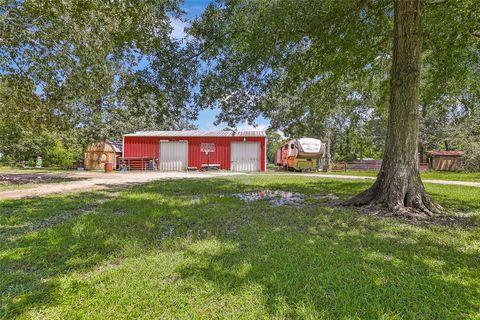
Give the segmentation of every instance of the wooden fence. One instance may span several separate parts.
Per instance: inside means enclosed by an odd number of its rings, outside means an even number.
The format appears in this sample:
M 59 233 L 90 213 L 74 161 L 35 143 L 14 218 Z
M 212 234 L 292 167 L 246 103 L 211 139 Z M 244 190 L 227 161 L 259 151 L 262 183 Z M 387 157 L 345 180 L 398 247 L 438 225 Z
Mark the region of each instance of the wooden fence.
M 332 163 L 331 167 L 331 171 L 338 171 L 336 172 L 343 171 L 379 171 L 381 167 L 382 161 L 380 160 L 370 160 L 366 161 L 362 161 L 342 162 L 336 162 Z M 428 170 L 428 163 L 419 163 L 419 169 L 422 171 Z

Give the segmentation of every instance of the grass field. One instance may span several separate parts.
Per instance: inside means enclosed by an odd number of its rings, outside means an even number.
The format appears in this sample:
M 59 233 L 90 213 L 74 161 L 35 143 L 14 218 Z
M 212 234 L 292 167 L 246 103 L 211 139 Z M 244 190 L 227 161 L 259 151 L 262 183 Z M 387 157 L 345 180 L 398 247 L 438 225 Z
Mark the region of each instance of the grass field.
M 34 173 L 55 173 L 68 172 L 73 170 L 71 170 L 58 168 L 54 167 L 48 168 L 22 168 L 16 167 L 0 166 L 0 173 L 23 173 L 27 174 Z
M 371 182 L 273 176 L 248 176 L 196 181 L 191 180 L 155 182 L 121 191 L 99 192 L 0 202 L 0 318 L 47 319 L 355 319 L 480 319 L 480 193 L 478 188 L 427 185 L 428 191 L 446 208 L 451 221 L 411 222 L 394 218 L 368 216 L 356 210 L 328 205 L 334 194 L 342 200 L 368 186 Z M 267 199 L 245 202 L 232 194 L 263 190 L 280 190 L 302 193 L 302 201 L 293 205 L 273 206 Z
M 461 181 L 480 182 L 480 173 L 453 172 L 431 171 L 420 172 L 422 179 L 438 180 L 457 181 Z M 379 173 L 376 171 L 360 171 L 348 170 L 350 171 L 326 172 L 317 172 L 320 174 L 350 175 L 355 176 L 370 176 L 375 177 Z

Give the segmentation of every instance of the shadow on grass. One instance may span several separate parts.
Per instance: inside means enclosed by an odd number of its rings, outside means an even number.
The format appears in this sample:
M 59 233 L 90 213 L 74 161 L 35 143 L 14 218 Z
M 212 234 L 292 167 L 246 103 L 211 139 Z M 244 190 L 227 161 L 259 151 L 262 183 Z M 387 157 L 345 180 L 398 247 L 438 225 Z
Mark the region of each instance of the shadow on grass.
M 231 197 L 232 193 L 267 189 L 295 191 L 308 195 L 334 193 L 344 199 L 368 186 L 370 182 L 357 181 L 270 179 L 216 179 L 208 180 L 184 180 L 155 182 L 129 189 L 117 194 L 110 191 L 4 202 L 0 204 L 0 232 L 8 235 L 0 244 L 0 315 L 7 318 L 22 314 L 34 307 L 59 304 L 58 277 L 75 272 L 86 272 L 111 259 L 124 257 L 124 247 L 133 242 L 140 244 L 144 250 L 180 251 L 198 263 L 174 270 L 184 279 L 200 279 L 213 285 L 217 291 L 233 293 L 254 282 L 263 288 L 263 303 L 270 316 L 276 316 L 286 307 L 286 317 L 302 317 L 299 307 L 303 305 L 311 314 L 331 318 L 354 317 L 379 318 L 385 315 L 399 315 L 411 318 L 445 318 L 460 317 L 479 310 L 474 298 L 478 292 L 478 250 L 468 250 L 456 239 L 455 230 L 471 241 L 478 241 L 478 232 L 437 226 L 412 226 L 397 220 L 365 217 L 343 208 L 307 207 L 302 209 L 287 207 L 271 208 L 267 202 L 246 203 Z M 197 242 L 212 238 L 221 244 L 234 243 L 235 249 L 199 252 L 184 245 L 164 246 L 166 240 Z M 248 272 L 235 272 L 246 265 Z M 55 220 L 58 214 L 68 218 Z M 37 228 L 23 228 L 27 223 Z

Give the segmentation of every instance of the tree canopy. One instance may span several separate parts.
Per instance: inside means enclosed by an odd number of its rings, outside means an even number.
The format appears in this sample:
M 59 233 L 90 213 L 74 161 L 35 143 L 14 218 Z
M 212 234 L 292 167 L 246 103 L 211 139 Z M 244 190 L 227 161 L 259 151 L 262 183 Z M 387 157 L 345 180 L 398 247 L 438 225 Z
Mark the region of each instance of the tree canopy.
M 175 0 L 125 1 L 4 1 L 0 6 L 0 70 L 2 98 L 0 104 L 2 115 L 0 122 L 0 152 L 18 159 L 22 153 L 28 159 L 32 154 L 41 154 L 43 137 L 53 134 L 67 145 L 66 137 L 73 137 L 82 144 L 107 137 L 118 138 L 124 133 L 133 130 L 151 128 L 181 128 L 190 126 L 189 120 L 195 116 L 187 106 L 190 102 L 192 82 L 197 63 L 191 57 L 189 46 L 171 37 L 171 18 L 181 18 L 180 2 Z
M 206 63 L 202 76 L 201 91 L 196 100 L 200 106 L 218 106 L 222 111 L 219 119 L 232 124 L 240 120 L 253 121 L 260 114 L 271 119 L 272 129 L 281 129 L 288 135 L 302 135 L 323 136 L 326 130 L 331 131 L 335 149 L 344 159 L 359 157 L 361 147 L 376 146 L 371 150 L 365 150 L 363 156 L 381 155 L 386 123 L 386 112 L 389 101 L 389 73 L 392 56 L 393 16 L 393 2 L 389 0 L 365 1 L 348 0 L 344 1 L 326 0 L 299 1 L 293 0 L 266 1 L 258 0 L 233 0 L 213 2 L 194 23 L 190 31 L 197 39 L 196 46 Z M 468 115 L 471 108 L 478 108 L 480 76 L 479 72 L 480 10 L 477 1 L 432 1 L 423 1 L 423 13 L 421 28 L 423 43 L 420 105 L 427 110 L 444 110 L 453 106 Z M 351 143 L 356 139 L 367 143 Z
M 188 42 L 171 38 L 172 19 L 184 19 L 180 0 L 114 1 L 21 1 L 5 0 L 0 3 L 0 138 L 0 153 L 18 160 L 41 154 L 53 145 L 72 146 L 71 154 L 78 154 L 86 143 L 105 138 L 118 139 L 122 133 L 151 128 L 170 129 L 190 128 L 199 110 L 218 107 L 221 111 L 216 123 L 225 122 L 230 128 L 243 121 L 253 123 L 259 115 L 270 119 L 270 131 L 282 130 L 286 136 L 310 136 L 322 138 L 329 131 L 335 158 L 339 160 L 350 160 L 367 157 L 381 158 L 386 134 L 392 52 L 394 6 L 391 0 L 306 0 L 214 0 L 190 26 Z M 423 41 L 419 107 L 421 111 L 420 150 L 444 147 L 446 140 L 450 148 L 467 149 L 467 165 L 480 163 L 480 156 L 472 156 L 480 142 L 474 124 L 479 122 L 480 87 L 479 74 L 480 9 L 475 0 L 423 0 L 421 31 Z
M 215 105 L 222 109 L 219 120 L 231 123 L 241 120 L 253 121 L 260 114 L 272 119 L 273 128 L 283 129 L 287 133 L 316 135 L 340 127 L 339 133 L 349 145 L 354 138 L 361 147 L 365 129 L 383 123 L 388 116 L 384 141 L 383 162 L 376 181 L 372 187 L 346 203 L 354 205 L 385 205 L 390 211 L 400 214 L 408 214 L 412 211 L 428 214 L 438 210 L 426 192 L 419 175 L 418 160 L 420 109 L 442 108 L 454 99 L 455 110 L 467 110 L 475 104 L 470 101 L 463 101 L 461 97 L 478 98 L 479 72 L 480 8 L 477 1 L 421 0 L 398 0 L 356 1 L 315 0 L 307 1 L 285 0 L 274 1 L 254 0 L 226 0 L 213 2 L 191 28 L 191 33 L 198 39 L 196 45 L 207 65 L 202 76 L 201 91 L 196 100 L 200 106 Z M 359 129 L 355 134 L 351 130 Z

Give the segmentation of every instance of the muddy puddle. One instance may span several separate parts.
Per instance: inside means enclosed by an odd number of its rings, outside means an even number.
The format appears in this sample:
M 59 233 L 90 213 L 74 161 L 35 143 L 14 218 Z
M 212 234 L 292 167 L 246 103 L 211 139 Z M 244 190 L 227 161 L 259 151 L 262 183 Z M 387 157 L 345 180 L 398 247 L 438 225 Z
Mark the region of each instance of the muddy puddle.
M 263 190 L 261 191 L 248 192 L 233 194 L 233 196 L 238 198 L 246 202 L 251 202 L 261 200 L 269 200 L 270 205 L 274 206 L 293 205 L 300 205 L 304 199 L 304 195 L 298 192 L 282 191 Z
M 320 194 L 306 195 L 299 192 L 275 190 L 262 190 L 258 191 L 254 191 L 238 193 L 228 195 L 222 194 L 215 195 L 220 198 L 227 196 L 231 196 L 239 199 L 245 202 L 253 202 L 262 200 L 267 201 L 272 206 L 290 206 L 299 207 L 308 205 L 331 204 L 338 203 L 339 199 L 336 195 L 330 194 Z M 200 194 L 193 194 L 190 199 L 190 203 L 193 205 L 198 205 L 202 203 Z
M 271 206 L 294 206 L 298 207 L 310 204 L 318 204 L 318 200 L 330 204 L 338 202 L 339 198 L 333 194 L 313 195 L 306 195 L 298 192 L 284 191 L 263 190 L 259 191 L 247 192 L 234 194 L 232 195 L 246 202 L 252 202 L 262 200 L 268 200 Z

